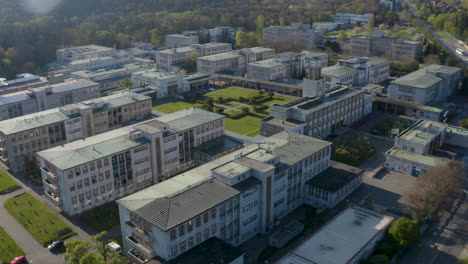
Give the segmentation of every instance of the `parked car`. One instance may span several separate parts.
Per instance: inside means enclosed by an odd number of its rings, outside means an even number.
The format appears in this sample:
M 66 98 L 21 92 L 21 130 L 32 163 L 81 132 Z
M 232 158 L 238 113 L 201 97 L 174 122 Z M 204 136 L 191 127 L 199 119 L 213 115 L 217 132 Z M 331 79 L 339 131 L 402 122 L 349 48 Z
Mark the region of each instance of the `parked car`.
M 62 240 L 58 240 L 53 242 L 48 246 L 48 249 L 52 252 L 63 248 L 64 246 L 64 242 Z
M 20 256 L 16 258 L 10 263 L 13 264 L 29 264 L 29 263 L 26 258 L 25 256 Z
M 216 91 L 216 89 L 212 88 L 207 89 L 210 91 Z
M 178 99 L 179 99 L 183 100 L 184 98 L 184 96 L 180 95 L 175 95 L 174 97 Z
M 200 91 L 203 93 L 207 93 L 208 91 L 204 89 Z

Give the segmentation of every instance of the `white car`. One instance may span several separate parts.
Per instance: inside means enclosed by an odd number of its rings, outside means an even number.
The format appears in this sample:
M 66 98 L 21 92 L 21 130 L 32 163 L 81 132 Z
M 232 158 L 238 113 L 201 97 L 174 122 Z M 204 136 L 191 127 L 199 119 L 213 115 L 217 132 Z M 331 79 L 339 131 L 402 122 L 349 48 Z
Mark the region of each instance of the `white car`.
M 216 91 L 216 89 L 212 88 L 207 89 L 210 91 Z

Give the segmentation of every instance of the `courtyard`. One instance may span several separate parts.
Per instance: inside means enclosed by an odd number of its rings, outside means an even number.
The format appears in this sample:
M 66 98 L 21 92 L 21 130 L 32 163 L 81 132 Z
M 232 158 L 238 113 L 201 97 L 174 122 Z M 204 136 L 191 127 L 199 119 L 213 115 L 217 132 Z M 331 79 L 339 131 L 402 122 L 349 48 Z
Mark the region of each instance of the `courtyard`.
M 196 107 L 226 115 L 226 130 L 253 137 L 258 135 L 260 131 L 260 120 L 265 117 L 269 116 L 269 109 L 271 105 L 276 103 L 283 104 L 294 100 L 298 98 L 267 93 L 235 87 L 231 87 L 209 92 L 204 94 L 198 93 L 194 95 L 184 95 L 185 99 L 154 106 L 154 110 L 165 113 L 171 113 L 191 107 Z

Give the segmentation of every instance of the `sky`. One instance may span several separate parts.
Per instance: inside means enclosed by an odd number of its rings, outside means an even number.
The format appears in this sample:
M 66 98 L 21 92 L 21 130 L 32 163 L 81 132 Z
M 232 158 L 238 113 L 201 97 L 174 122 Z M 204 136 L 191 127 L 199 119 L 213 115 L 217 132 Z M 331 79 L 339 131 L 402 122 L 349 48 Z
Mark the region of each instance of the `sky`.
M 22 0 L 24 6 L 26 10 L 36 15 L 44 15 L 48 13 L 54 9 L 61 1 L 62 0 Z

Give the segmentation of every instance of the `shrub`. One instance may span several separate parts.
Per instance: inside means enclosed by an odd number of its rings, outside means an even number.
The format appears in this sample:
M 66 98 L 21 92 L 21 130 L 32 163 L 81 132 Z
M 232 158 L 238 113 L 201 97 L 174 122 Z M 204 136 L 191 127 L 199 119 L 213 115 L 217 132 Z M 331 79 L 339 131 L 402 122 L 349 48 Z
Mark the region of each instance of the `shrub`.
M 215 108 L 215 112 L 219 114 L 222 114 L 223 113 L 225 109 L 221 107 L 217 107 L 219 108 Z

